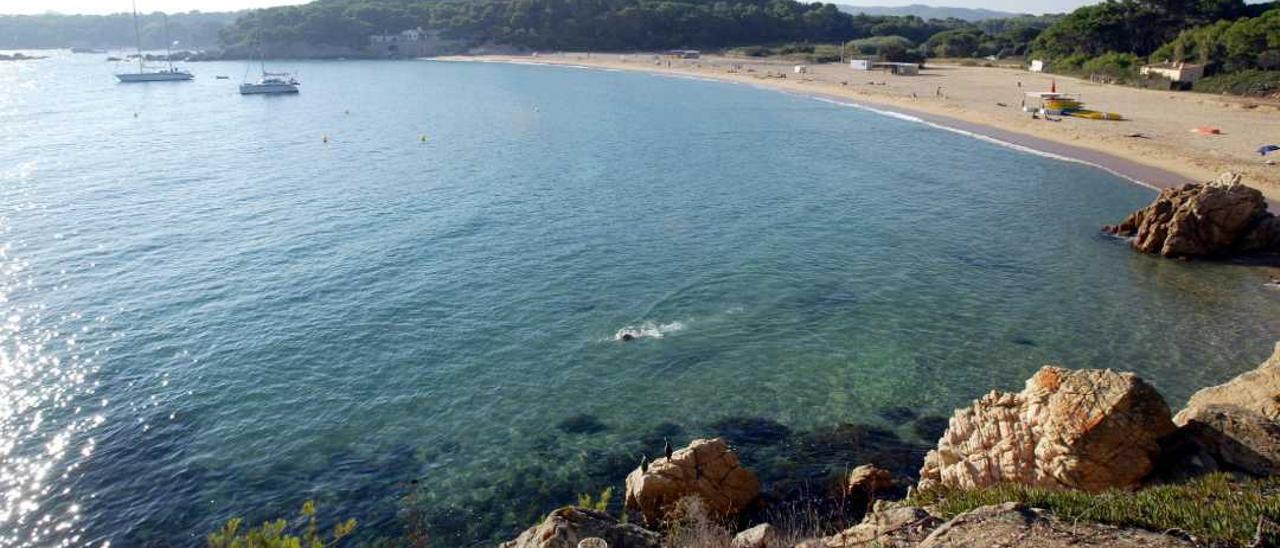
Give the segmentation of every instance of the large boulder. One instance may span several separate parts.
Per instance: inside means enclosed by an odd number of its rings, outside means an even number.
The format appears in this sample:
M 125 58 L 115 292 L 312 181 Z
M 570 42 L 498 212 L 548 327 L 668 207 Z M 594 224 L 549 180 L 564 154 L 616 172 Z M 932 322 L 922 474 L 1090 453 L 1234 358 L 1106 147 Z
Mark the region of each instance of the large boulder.
M 646 466 L 632 471 L 626 478 L 626 508 L 641 511 L 647 523 L 656 523 L 664 520 L 677 501 L 688 496 L 700 497 L 710 512 L 723 517 L 732 516 L 742 511 L 759 496 L 760 483 L 752 472 L 742 467 L 736 455 L 721 438 L 693 440 L 690 445 L 674 452 L 670 458 L 660 458 Z
M 1267 204 L 1261 192 L 1240 183 L 1240 175 L 1225 174 L 1216 181 L 1206 184 L 1189 184 L 1164 189 L 1152 204 L 1130 215 L 1119 224 L 1106 226 L 1102 229 L 1109 233 L 1133 238 L 1132 245 L 1143 252 L 1178 258 L 1213 258 L 1280 250 L 1280 221 L 1267 211 Z
M 501 544 L 499 548 L 578 548 L 581 541 L 590 538 L 599 538 L 604 540 L 610 548 L 658 548 L 662 546 L 662 539 L 659 534 L 634 525 L 622 524 L 606 513 L 582 508 L 566 507 L 554 511 L 541 523 L 526 530 L 514 540 Z
M 1214 459 L 1218 467 L 1258 475 L 1280 474 L 1280 344 L 1276 345 L 1275 353 L 1257 368 L 1242 374 L 1223 384 L 1203 389 L 1193 395 L 1185 408 L 1175 416 L 1174 421 L 1180 427 L 1179 436 L 1187 439 Z
M 1110 488 L 1135 488 L 1152 469 L 1160 451 L 1159 439 L 1175 431 L 1167 404 L 1155 389 L 1133 374 L 1103 370 L 1070 370 L 1046 365 L 1026 382 L 1023 392 L 1003 393 L 994 391 L 955 413 L 937 448 L 927 454 L 919 483 L 921 489 L 936 486 L 975 488 L 1010 482 L 1031 486 L 1099 491 Z

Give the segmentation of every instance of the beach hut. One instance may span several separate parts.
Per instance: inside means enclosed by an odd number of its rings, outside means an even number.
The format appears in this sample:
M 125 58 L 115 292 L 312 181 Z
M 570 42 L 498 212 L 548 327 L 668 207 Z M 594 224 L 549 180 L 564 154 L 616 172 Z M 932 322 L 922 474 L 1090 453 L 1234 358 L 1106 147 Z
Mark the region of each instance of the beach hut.
M 919 74 L 919 65 L 914 63 L 885 62 L 887 63 L 877 63 L 876 66 L 887 69 L 891 74 L 903 76 L 913 76 Z
M 1029 71 L 1034 72 L 1044 72 L 1046 66 L 1043 60 L 1037 60 L 1039 59 L 1030 61 Z
M 1200 64 L 1180 63 L 1162 63 L 1142 66 L 1140 70 L 1141 76 L 1156 77 L 1161 77 L 1178 84 L 1190 85 L 1204 76 L 1205 66 Z
M 872 70 L 873 66 L 872 61 L 865 59 L 852 59 L 849 64 L 850 68 L 854 70 L 864 71 L 868 71 Z
M 793 68 L 793 72 L 796 74 L 807 74 L 807 66 L 803 65 L 795 65 Z

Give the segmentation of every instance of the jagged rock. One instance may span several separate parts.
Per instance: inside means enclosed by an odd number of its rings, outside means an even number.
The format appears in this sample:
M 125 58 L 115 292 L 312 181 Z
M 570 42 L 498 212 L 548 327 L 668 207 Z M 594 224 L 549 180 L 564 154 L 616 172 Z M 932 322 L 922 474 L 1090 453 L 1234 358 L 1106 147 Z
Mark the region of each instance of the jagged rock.
M 864 492 L 873 497 L 876 492 L 886 492 L 891 490 L 896 486 L 893 474 L 887 470 L 869 464 L 856 467 L 850 473 L 846 482 L 846 493 Z
M 566 507 L 554 511 L 540 524 L 526 530 L 514 540 L 501 544 L 499 548 L 578 548 L 580 542 L 593 537 L 605 540 L 610 548 L 659 548 L 662 544 L 660 534 L 629 524 L 620 524 L 617 520 L 605 513 L 582 508 Z
M 777 529 L 768 523 L 763 523 L 742 531 L 735 535 L 730 545 L 730 548 L 770 548 L 779 542 L 779 534 Z
M 1085 522 L 1065 522 L 1044 511 L 1022 507 L 1015 502 L 981 507 L 955 517 L 935 530 L 920 544 L 919 548 L 999 547 L 1032 546 L 1039 548 L 1093 547 L 1124 548 L 1171 548 L 1194 547 L 1194 543 L 1183 539 L 1135 528 L 1124 528 Z
M 921 472 L 920 487 L 944 486 L 966 488 L 984 487 L 1006 482 L 1049 488 L 1070 488 L 1090 491 L 1135 487 L 1151 471 L 1160 451 L 1159 440 L 1175 430 L 1168 406 L 1155 389 L 1131 373 L 1120 373 L 1109 370 L 1068 370 L 1047 365 L 1028 380 L 1023 391 L 1015 394 L 994 391 L 955 413 L 937 448 L 927 455 Z
M 1188 440 L 1216 460 L 1218 467 L 1259 475 L 1280 474 L 1280 344 L 1276 345 L 1275 353 L 1257 368 L 1242 374 L 1223 384 L 1203 389 L 1193 395 L 1185 408 L 1176 415 L 1173 422 L 1180 426 L 1179 437 Z
M 1253 370 L 1241 374 L 1225 383 L 1202 389 L 1193 394 L 1184 409 L 1175 416 L 1174 423 L 1183 425 L 1203 408 L 1210 406 L 1223 406 L 1236 407 L 1256 413 L 1270 420 L 1280 420 L 1280 343 L 1277 343 L 1273 355 Z
M 892 472 L 873 465 L 868 464 L 859 466 L 853 469 L 848 476 L 845 483 L 845 490 L 846 502 L 850 508 L 868 508 L 874 501 L 902 495 L 901 489 Z
M 867 515 L 858 525 L 831 536 L 798 544 L 795 548 L 859 548 L 882 547 L 887 548 L 916 546 L 935 528 L 944 521 L 922 508 L 905 506 L 881 509 Z
M 1189 184 L 1164 189 L 1152 204 L 1130 215 L 1119 224 L 1106 226 L 1102 229 L 1109 233 L 1133 238 L 1132 245 L 1143 252 L 1178 258 L 1215 258 L 1269 251 L 1280 251 L 1280 223 L 1267 209 L 1267 204 L 1261 192 L 1240 183 L 1240 176 L 1228 173 L 1208 184 Z
M 670 458 L 660 458 L 649 464 L 646 470 L 637 467 L 626 478 L 626 508 L 640 510 L 648 524 L 663 521 L 671 508 L 679 499 L 692 495 L 700 497 L 710 511 L 721 516 L 732 516 L 745 508 L 759 496 L 760 484 L 755 474 L 741 466 L 736 455 L 721 438 L 693 440 L 688 447 L 675 451 Z

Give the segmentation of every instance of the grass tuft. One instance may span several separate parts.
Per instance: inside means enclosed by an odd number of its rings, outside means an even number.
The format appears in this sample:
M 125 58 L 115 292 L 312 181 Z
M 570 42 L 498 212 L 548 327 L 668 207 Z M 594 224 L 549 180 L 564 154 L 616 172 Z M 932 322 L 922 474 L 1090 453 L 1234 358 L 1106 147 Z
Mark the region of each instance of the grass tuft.
M 937 488 L 916 492 L 904 502 L 917 506 L 932 506 L 947 518 L 987 505 L 1014 502 L 1030 507 L 1047 509 L 1063 520 L 1095 522 L 1126 527 L 1137 527 L 1158 532 L 1181 530 L 1210 544 L 1244 546 L 1252 542 L 1260 516 L 1272 521 L 1280 521 L 1280 477 L 1251 480 L 1236 480 L 1226 474 L 1211 474 L 1183 484 L 1154 486 L 1134 492 L 1117 490 L 1097 493 L 1036 488 L 1009 484 L 973 490 Z

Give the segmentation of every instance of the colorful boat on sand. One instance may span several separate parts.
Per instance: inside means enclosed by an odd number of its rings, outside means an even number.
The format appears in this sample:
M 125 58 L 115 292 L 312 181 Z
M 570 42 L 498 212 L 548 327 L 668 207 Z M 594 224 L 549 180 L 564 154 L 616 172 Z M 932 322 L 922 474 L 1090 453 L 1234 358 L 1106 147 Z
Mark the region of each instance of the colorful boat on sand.
M 1068 116 L 1088 119 L 1116 121 L 1124 120 L 1123 116 L 1117 113 L 1097 111 L 1084 108 L 1083 102 L 1072 96 L 1055 92 L 1029 92 L 1027 96 L 1041 99 L 1042 105 L 1040 110 L 1047 115 Z

